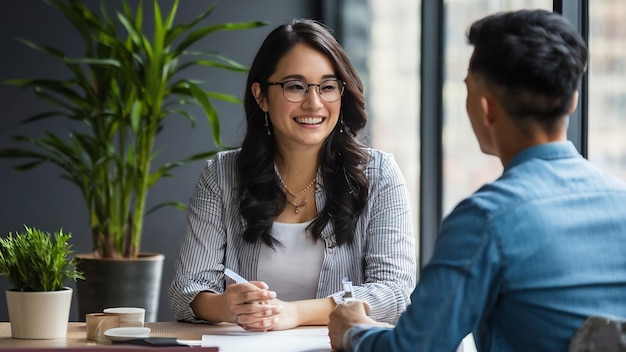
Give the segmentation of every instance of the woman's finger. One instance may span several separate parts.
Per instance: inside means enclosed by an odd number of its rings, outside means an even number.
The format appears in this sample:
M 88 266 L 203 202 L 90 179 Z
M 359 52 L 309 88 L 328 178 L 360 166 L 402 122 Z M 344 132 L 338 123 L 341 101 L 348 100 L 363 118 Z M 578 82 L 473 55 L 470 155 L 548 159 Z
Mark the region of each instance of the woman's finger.
M 249 315 L 239 315 L 236 319 L 237 324 L 243 328 L 248 331 L 266 331 L 271 330 L 277 326 L 280 320 L 278 316 L 274 316 L 269 318 L 265 318 L 258 320 L 253 318 Z

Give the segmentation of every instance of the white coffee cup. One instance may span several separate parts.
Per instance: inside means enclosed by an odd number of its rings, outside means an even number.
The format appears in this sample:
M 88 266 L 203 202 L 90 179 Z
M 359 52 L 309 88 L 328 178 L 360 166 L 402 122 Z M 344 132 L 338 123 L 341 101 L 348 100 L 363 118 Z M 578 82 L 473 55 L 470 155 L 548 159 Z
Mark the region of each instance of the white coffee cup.
M 145 309 L 136 307 L 116 307 L 112 308 L 107 308 L 103 310 L 105 315 L 119 315 L 119 327 L 143 327 L 144 325 Z

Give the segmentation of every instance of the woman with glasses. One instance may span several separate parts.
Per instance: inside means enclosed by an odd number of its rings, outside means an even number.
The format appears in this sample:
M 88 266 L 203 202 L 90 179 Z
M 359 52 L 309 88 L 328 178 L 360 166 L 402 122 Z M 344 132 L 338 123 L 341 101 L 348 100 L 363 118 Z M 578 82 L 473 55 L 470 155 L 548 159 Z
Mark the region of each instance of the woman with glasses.
M 280 330 L 305 325 L 326 325 L 330 312 L 343 300 L 345 277 L 353 283 L 352 296 L 368 303 L 371 318 L 393 324 L 409 303 L 409 296 L 415 284 L 416 268 L 413 227 L 406 184 L 392 155 L 365 146 L 356 138 L 367 122 L 362 83 L 345 52 L 326 27 L 312 20 L 295 20 L 273 30 L 262 44 L 250 68 L 244 99 L 247 124 L 247 131 L 240 149 L 220 153 L 207 163 L 194 190 L 188 209 L 188 226 L 184 235 L 170 290 L 173 308 L 178 320 L 213 322 L 234 322 L 251 331 Z M 234 284 L 224 276 L 224 269 L 234 270 L 246 279 Z

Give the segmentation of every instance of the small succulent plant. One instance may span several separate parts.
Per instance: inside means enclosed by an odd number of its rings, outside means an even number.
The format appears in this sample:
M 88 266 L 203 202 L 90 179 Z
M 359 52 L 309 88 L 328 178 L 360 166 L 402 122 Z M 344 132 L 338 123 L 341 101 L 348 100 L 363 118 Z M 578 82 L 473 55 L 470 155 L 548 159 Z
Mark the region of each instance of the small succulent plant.
M 84 279 L 82 272 L 76 270 L 76 259 L 69 256 L 74 252 L 68 241 L 71 237 L 71 233 L 64 233 L 62 229 L 52 234 L 32 227 L 24 226 L 26 231 L 14 233 L 9 232 L 7 236 L 0 239 L 0 275 L 7 278 L 13 289 L 20 291 L 55 291 L 63 289 L 65 282 L 69 279 Z

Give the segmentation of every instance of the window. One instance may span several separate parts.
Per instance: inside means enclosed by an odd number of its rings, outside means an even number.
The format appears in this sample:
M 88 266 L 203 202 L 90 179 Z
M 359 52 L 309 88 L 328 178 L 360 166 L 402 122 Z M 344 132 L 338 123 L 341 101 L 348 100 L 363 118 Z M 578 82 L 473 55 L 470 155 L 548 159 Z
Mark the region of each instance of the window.
M 449 213 L 458 202 L 472 193 L 485 183 L 495 180 L 502 173 L 502 166 L 498 158 L 483 154 L 474 135 L 465 109 L 466 89 L 463 81 L 466 77 L 468 64 L 473 50 L 467 43 L 465 34 L 472 22 L 494 12 L 514 10 L 525 8 L 541 8 L 552 11 L 552 0 L 519 0 L 515 1 L 495 0 L 445 0 L 445 76 L 443 96 L 444 119 L 442 140 L 443 146 L 443 215 Z
M 591 161 L 625 179 L 626 178 L 626 48 L 623 44 L 626 33 L 626 3 L 622 0 L 595 0 L 589 2 L 590 25 L 589 32 L 590 61 L 589 72 L 589 89 L 588 156 Z
M 419 90 L 420 2 L 413 0 L 400 0 L 388 1 L 368 0 L 371 16 L 370 29 L 371 33 L 370 44 L 366 60 L 367 70 L 366 95 L 369 118 L 369 139 L 372 147 L 392 153 L 400 167 L 407 182 L 413 209 L 414 226 L 417 234 L 418 204 L 419 194 L 418 190 L 419 166 L 418 150 L 419 146 Z

